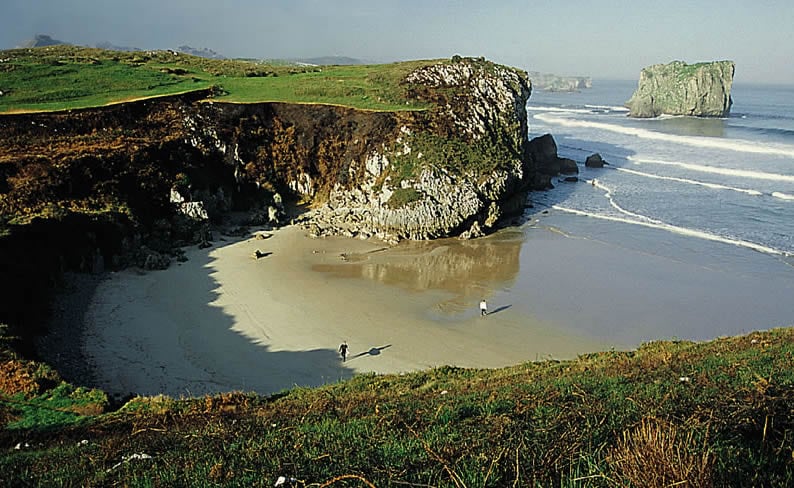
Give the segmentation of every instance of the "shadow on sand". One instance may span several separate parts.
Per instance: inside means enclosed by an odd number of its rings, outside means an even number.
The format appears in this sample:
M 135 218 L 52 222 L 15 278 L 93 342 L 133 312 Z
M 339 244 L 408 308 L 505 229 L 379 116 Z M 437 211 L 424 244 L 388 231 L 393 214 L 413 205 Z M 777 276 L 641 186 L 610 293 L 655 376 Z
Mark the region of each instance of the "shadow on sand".
M 488 312 L 488 316 L 496 314 L 508 309 L 512 307 L 512 304 L 507 304 L 509 305 L 504 305 L 497 308 L 492 311 Z
M 44 351 L 43 358 L 65 373 L 66 378 L 79 385 L 100 388 L 116 399 L 134 395 L 151 395 L 164 394 L 175 398 L 192 397 L 231 391 L 254 392 L 265 395 L 278 393 L 296 387 L 314 387 L 351 378 L 355 372 L 341 363 L 335 344 L 327 348 L 298 351 L 273 351 L 259 339 L 252 339 L 234 330 L 235 318 L 213 304 L 219 298 L 220 284 L 213 277 L 214 268 L 210 250 L 192 253 L 188 265 L 173 263 L 166 275 L 157 276 L 158 270 L 122 279 L 141 279 L 128 287 L 130 295 L 124 298 L 130 305 L 122 305 L 121 312 L 113 311 L 100 321 L 102 329 L 88 326 L 85 318 L 100 280 L 108 280 L 113 287 L 112 274 L 89 280 L 78 280 L 71 287 L 83 285 L 79 299 L 62 302 L 63 308 L 52 321 L 49 341 L 56 345 L 68 344 L 76 340 L 65 341 L 64 337 L 76 338 L 84 352 L 78 356 L 65 358 L 70 364 L 65 364 L 57 347 Z M 135 327 L 134 322 L 141 323 L 140 318 L 124 319 L 135 309 L 146 310 L 150 301 L 158 301 L 158 290 L 179 286 L 180 293 L 191 298 L 184 303 L 201 303 L 201 307 L 176 307 L 177 319 Z M 365 354 L 379 354 L 384 347 L 372 349 Z M 65 295 L 75 295 L 74 289 L 65 291 Z M 74 362 L 83 364 L 82 368 L 73 368 Z M 105 351 L 90 357 L 91 351 Z
M 366 351 L 357 354 L 349 359 L 350 360 L 366 356 L 376 356 L 380 355 L 382 351 L 392 346 L 391 344 L 379 347 L 373 347 Z

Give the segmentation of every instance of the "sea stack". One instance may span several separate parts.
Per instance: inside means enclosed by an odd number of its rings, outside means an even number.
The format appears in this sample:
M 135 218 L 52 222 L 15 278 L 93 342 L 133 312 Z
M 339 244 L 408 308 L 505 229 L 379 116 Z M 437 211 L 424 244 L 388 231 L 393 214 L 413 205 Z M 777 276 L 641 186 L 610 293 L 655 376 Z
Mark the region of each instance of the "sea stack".
M 732 103 L 731 90 L 735 66 L 734 61 L 724 61 L 704 62 L 690 65 L 682 61 L 674 61 L 668 64 L 657 64 L 642 69 L 637 89 L 626 105 L 630 112 L 630 117 L 655 117 L 663 114 L 705 117 L 724 117 L 729 113 Z

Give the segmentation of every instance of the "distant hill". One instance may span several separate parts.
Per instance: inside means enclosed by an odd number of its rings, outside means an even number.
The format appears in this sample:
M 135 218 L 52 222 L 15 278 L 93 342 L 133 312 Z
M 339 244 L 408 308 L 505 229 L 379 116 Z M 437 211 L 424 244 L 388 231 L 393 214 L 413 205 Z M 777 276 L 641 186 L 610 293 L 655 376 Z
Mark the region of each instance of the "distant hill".
M 305 58 L 291 60 L 295 62 L 316 65 L 356 65 L 367 64 L 366 62 L 359 59 L 342 56 L 321 56 L 323 57 Z
M 45 34 L 36 34 L 33 39 L 26 41 L 18 47 L 25 48 L 41 47 L 50 46 L 67 44 L 71 44 L 60 40 L 54 39 L 50 36 Z
M 95 45 L 96 48 L 108 50 L 129 52 L 142 51 L 142 49 L 136 47 L 122 46 L 118 46 L 111 43 L 107 41 L 99 43 Z
M 534 87 L 546 91 L 562 91 L 567 92 L 590 88 L 592 87 L 592 78 L 583 76 L 562 76 L 554 74 L 531 71 L 528 73 Z
M 205 58 L 214 59 L 227 59 L 226 57 L 218 53 L 213 50 L 206 48 L 194 48 L 190 46 L 186 45 L 182 45 L 177 48 L 177 51 L 187 54 Z
M 345 56 L 319 56 L 321 57 L 303 58 L 299 58 L 267 60 L 276 64 L 335 65 L 354 65 L 371 64 L 363 60 Z M 46 34 L 36 34 L 33 39 L 26 41 L 18 47 L 23 48 L 42 47 L 60 45 L 77 45 L 75 44 L 55 39 Z M 223 60 L 229 58 L 209 48 L 197 48 L 187 45 L 181 45 L 174 51 L 205 58 Z M 131 52 L 144 50 L 136 47 L 116 45 L 108 41 L 96 43 L 95 48 L 117 51 Z

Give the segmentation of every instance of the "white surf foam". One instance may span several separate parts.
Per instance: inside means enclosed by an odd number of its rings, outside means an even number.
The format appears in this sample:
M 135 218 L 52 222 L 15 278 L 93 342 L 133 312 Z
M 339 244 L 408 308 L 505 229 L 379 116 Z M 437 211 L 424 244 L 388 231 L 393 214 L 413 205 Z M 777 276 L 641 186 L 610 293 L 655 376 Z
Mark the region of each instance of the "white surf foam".
M 611 206 L 621 213 L 648 223 L 659 225 L 664 225 L 663 221 L 656 220 L 646 216 L 629 211 L 625 209 L 615 202 L 610 188 L 594 179 L 590 183 L 595 187 L 605 191 L 605 195 Z
M 691 237 L 738 246 L 773 255 L 789 256 L 788 253 L 772 248 L 751 242 L 737 239 L 732 239 L 702 231 L 676 226 L 662 222 L 650 220 L 646 221 L 639 221 L 621 217 L 598 214 L 569 208 L 558 205 L 553 205 L 552 208 L 568 213 L 604 220 L 642 226 L 666 231 L 685 236 Z
M 592 114 L 594 110 L 586 109 L 582 109 L 568 108 L 549 106 L 528 106 L 525 108 L 529 111 L 538 112 L 550 112 L 573 113 L 577 113 Z
M 759 154 L 776 155 L 794 158 L 794 146 L 783 144 L 776 144 L 770 143 L 760 144 L 750 141 L 744 140 L 713 138 L 694 136 L 685 136 L 663 133 L 641 128 L 608 123 L 567 118 L 549 113 L 534 114 L 534 118 L 550 124 L 554 124 L 569 127 L 594 128 L 637 137 L 644 139 L 655 140 L 704 148 Z
M 624 168 L 615 168 L 617 171 L 648 178 L 671 181 L 688 184 L 706 187 L 711 189 L 724 190 L 728 190 L 743 193 L 750 195 L 757 196 L 764 195 L 760 191 L 749 189 L 738 188 L 719 184 L 704 182 L 682 178 L 657 175 L 633 170 Z
M 779 199 L 791 201 L 794 201 L 794 195 L 792 195 L 780 192 L 774 192 L 773 191 L 772 196 Z
M 629 112 L 628 108 L 620 106 L 600 105 L 589 104 L 585 104 L 585 107 L 589 108 L 606 110 L 618 112 Z
M 774 173 L 727 168 L 723 168 L 712 166 L 689 163 L 642 158 L 634 156 L 630 156 L 626 159 L 638 164 L 650 164 L 672 166 L 683 168 L 693 171 L 752 179 L 794 183 L 794 175 L 786 175 Z

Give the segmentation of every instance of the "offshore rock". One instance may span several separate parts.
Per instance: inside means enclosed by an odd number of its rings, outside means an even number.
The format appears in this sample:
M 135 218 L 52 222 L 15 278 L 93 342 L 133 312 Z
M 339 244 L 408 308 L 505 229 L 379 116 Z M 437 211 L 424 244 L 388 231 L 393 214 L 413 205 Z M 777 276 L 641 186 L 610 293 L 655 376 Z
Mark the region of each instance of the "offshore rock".
M 552 135 L 548 133 L 532 139 L 528 145 L 528 151 L 531 159 L 534 163 L 536 171 L 542 174 L 550 176 L 555 176 L 560 173 L 565 174 L 574 174 L 578 173 L 578 168 L 574 160 L 566 158 L 562 158 L 558 156 L 558 149 L 555 141 Z
M 674 61 L 668 64 L 658 64 L 644 68 L 641 72 L 637 90 L 626 104 L 630 111 L 629 115 L 633 117 L 656 117 L 663 114 L 705 117 L 724 117 L 729 113 L 732 104 L 731 93 L 735 65 L 734 61 L 717 61 L 689 65 L 681 61 Z
M 588 168 L 603 168 L 604 166 L 610 164 L 605 161 L 599 153 L 595 153 L 590 155 L 586 158 L 585 165 Z

